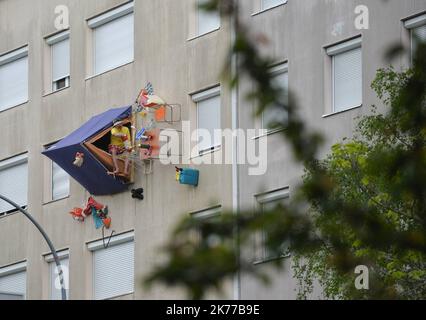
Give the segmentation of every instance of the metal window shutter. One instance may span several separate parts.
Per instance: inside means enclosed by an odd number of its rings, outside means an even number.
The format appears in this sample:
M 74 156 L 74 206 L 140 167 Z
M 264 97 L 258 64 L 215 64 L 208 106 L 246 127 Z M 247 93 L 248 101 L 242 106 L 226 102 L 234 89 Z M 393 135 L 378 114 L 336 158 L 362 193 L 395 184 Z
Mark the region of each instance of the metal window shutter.
M 26 102 L 28 99 L 28 56 L 18 59 L 0 66 L 0 111 L 4 110 L 10 107 Z
M 20 298 L 25 299 L 26 293 L 26 272 L 25 271 L 21 272 L 15 273 L 0 277 L 0 294 L 7 296 L 17 296 L 17 298 L 22 297 Z
M 215 145 L 214 136 L 214 129 L 221 129 L 221 122 L 220 120 L 221 114 L 220 110 L 221 106 L 221 99 L 220 95 L 219 95 L 197 102 L 198 114 L 198 129 L 207 130 L 210 135 L 210 139 L 204 135 L 202 131 L 200 131 L 198 136 L 199 146 L 199 150 L 204 150 L 211 147 Z M 215 144 L 220 144 L 220 140 L 219 142 Z
M 264 10 L 277 6 L 286 2 L 288 1 L 286 0 L 262 0 L 262 8 L 260 9 Z
M 201 35 L 217 29 L 220 27 L 220 14 L 217 12 L 206 12 L 205 10 L 199 9 L 198 12 L 198 34 Z M 199 5 L 200 4 L 204 4 L 207 0 L 198 0 Z
M 70 42 L 69 38 L 64 40 L 63 40 L 52 45 L 52 81 L 56 81 L 68 77 L 70 74 Z
M 132 13 L 109 22 L 104 24 L 94 29 L 94 68 L 95 74 L 98 74 L 130 62 L 134 60 L 134 14 Z
M 60 281 L 55 262 L 54 261 L 49 263 L 50 281 L 50 300 L 61 300 L 62 298 Z M 60 260 L 65 282 L 66 293 L 67 295 L 67 299 L 69 299 L 69 259 L 68 258 Z
M 56 200 L 62 198 L 63 198 L 69 195 L 70 183 L 70 179 L 68 174 L 60 167 L 56 164 L 57 163 L 52 162 L 52 200 Z
M 94 276 L 94 298 L 97 300 L 107 299 L 129 294 L 134 292 L 134 243 L 133 241 L 109 247 L 110 248 L 98 250 L 94 252 Z
M 360 106 L 362 103 L 362 52 L 361 47 L 332 56 L 333 58 L 334 86 L 334 112 L 342 111 L 354 107 Z
M 288 113 L 281 108 L 277 106 L 272 105 L 267 107 L 263 113 L 262 118 L 262 129 L 268 129 L 271 124 L 276 122 L 285 123 L 288 119 Z M 283 90 L 285 100 L 288 104 L 288 72 L 284 72 L 274 76 L 273 80 L 276 85 Z
M 28 182 L 28 164 L 29 163 L 25 162 L 20 164 L 16 165 L 0 170 L 0 193 L 5 196 L 9 198 L 21 206 L 27 206 Z M 2 200 L 0 203 L 0 213 L 6 212 L 15 208 Z
M 424 25 L 413 29 L 412 31 L 413 33 L 412 46 L 413 52 L 415 52 L 417 48 L 419 40 L 421 42 L 426 42 L 426 25 Z

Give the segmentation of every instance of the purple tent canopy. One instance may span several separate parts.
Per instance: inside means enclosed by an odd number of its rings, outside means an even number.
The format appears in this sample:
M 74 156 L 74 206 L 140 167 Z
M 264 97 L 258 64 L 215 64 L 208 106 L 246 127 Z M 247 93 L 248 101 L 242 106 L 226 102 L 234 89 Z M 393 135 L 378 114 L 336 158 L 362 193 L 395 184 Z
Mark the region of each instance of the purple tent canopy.
M 84 145 L 85 142 L 96 135 L 109 127 L 112 127 L 114 120 L 128 118 L 131 114 L 132 110 L 131 106 L 121 108 L 111 109 L 99 115 L 93 117 L 78 129 L 57 143 L 53 145 L 43 153 L 58 165 L 78 182 L 92 195 L 109 195 L 122 192 L 127 189 L 127 185 L 121 181 L 107 174 L 107 170 L 103 164 L 93 155 L 89 151 Z M 73 165 L 74 160 L 77 152 L 84 153 L 84 163 L 80 168 Z

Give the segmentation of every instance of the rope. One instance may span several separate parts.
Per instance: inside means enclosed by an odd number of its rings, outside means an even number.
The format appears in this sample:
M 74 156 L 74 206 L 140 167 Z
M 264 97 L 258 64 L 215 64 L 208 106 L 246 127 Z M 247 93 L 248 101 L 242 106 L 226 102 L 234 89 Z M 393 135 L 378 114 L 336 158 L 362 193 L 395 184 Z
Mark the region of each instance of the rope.
M 112 230 L 111 235 L 109 237 L 107 244 L 105 244 L 105 236 L 104 232 L 105 226 L 103 226 L 102 229 L 102 234 L 103 246 L 106 250 L 109 247 L 110 243 L 111 240 L 113 235 L 115 232 L 115 230 Z

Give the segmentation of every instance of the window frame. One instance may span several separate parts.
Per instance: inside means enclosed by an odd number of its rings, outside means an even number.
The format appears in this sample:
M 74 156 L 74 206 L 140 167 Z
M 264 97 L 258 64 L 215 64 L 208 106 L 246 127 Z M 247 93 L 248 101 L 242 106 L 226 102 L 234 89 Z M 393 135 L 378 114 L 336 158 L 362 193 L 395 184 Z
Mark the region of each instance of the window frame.
M 288 0 L 280 0 L 281 2 L 277 4 L 267 7 L 264 6 L 264 0 L 260 0 L 260 6 L 261 10 L 260 10 L 261 12 L 273 9 L 280 6 L 287 4 Z
M 0 278 L 5 277 L 11 275 L 18 274 L 22 272 L 25 272 L 25 277 L 26 281 L 25 286 L 25 292 L 22 298 L 25 300 L 27 299 L 28 280 L 27 277 L 27 261 L 25 260 L 20 262 L 0 267 Z M 21 296 L 17 294 L 9 293 L 12 297 L 13 296 L 21 297 Z M 4 293 L 4 294 L 8 294 L 8 293 Z
M 57 252 L 57 255 L 60 261 L 68 259 L 68 269 L 67 271 L 63 270 L 64 275 L 66 271 L 68 273 L 67 277 L 64 277 L 66 282 L 65 285 L 66 290 L 67 294 L 67 300 L 70 300 L 69 294 L 70 288 L 69 289 L 70 284 L 70 280 L 69 282 L 70 276 L 69 269 L 70 257 L 70 253 L 69 249 L 64 249 Z M 48 270 L 49 274 L 48 285 L 49 289 L 48 292 L 48 296 L 49 300 L 53 300 L 52 297 L 52 285 L 51 281 L 52 279 L 52 275 L 51 273 L 53 269 L 51 264 L 55 264 L 54 258 L 52 253 L 44 255 L 44 259 L 45 261 L 48 265 Z M 61 268 L 65 267 L 64 266 L 61 262 Z M 56 265 L 52 266 L 56 268 Z
M 219 96 L 219 102 L 220 104 L 218 109 L 220 114 L 218 115 L 220 128 L 216 129 L 222 129 L 222 118 L 221 120 L 222 112 L 222 101 L 221 88 L 220 84 L 198 92 L 191 95 L 191 99 L 196 106 L 196 130 L 200 129 L 199 126 L 199 103 L 210 99 Z M 209 153 L 214 152 L 220 149 L 223 143 L 215 144 L 214 141 L 214 134 L 213 136 L 213 141 L 211 141 L 211 146 L 204 149 L 197 149 L 197 156 L 202 156 Z M 199 143 L 199 137 L 197 137 L 197 147 Z
M 67 195 L 62 196 L 55 199 L 54 196 L 54 184 L 53 171 L 54 161 L 50 160 L 51 165 L 50 168 L 50 181 L 51 201 L 59 201 L 68 198 L 70 195 L 70 191 L 71 181 L 70 176 L 66 171 L 61 168 L 60 169 L 64 171 L 67 175 L 68 179 L 68 191 Z M 56 164 L 58 167 L 60 166 Z
M 27 82 L 27 91 L 24 99 L 15 103 L 11 105 L 4 105 L 4 106 L 0 104 L 0 113 L 18 106 L 25 104 L 29 102 L 29 92 L 30 94 L 29 85 L 30 85 L 29 78 L 29 71 L 30 73 L 29 66 L 29 47 L 30 46 L 26 45 L 21 47 L 7 52 L 0 55 L 0 67 L 17 61 L 26 57 L 27 61 L 27 68 L 26 72 Z
M 287 73 L 287 77 L 288 81 L 286 90 L 288 95 L 289 91 L 289 65 L 288 61 L 287 61 L 280 63 L 276 64 L 270 68 L 270 73 L 271 75 L 274 79 L 279 76 Z M 260 129 L 265 133 L 261 136 L 276 134 L 275 133 L 281 132 L 287 128 L 285 127 L 281 127 L 269 129 L 266 124 L 266 126 L 265 127 L 264 119 L 264 115 L 266 110 L 264 110 L 261 115 L 260 124 Z
M 28 165 L 28 154 L 27 152 L 25 153 L 19 154 L 6 159 L 0 160 L 0 171 L 6 170 L 9 168 L 25 163 Z M 0 218 L 8 216 L 17 212 L 18 212 L 18 210 L 14 208 L 6 212 L 0 212 Z M 27 200 L 25 205 L 20 208 L 25 209 L 28 207 L 28 180 L 29 176 L 27 173 Z M 28 171 L 28 167 L 27 168 Z
M 222 209 L 222 205 L 218 205 L 197 211 L 192 212 L 190 213 L 190 217 L 196 221 L 206 221 L 218 219 L 222 216 L 223 211 Z M 194 234 L 194 240 L 195 238 L 198 243 L 200 243 L 202 239 L 202 235 L 199 229 Z
M 409 46 L 410 44 L 410 62 L 411 66 L 413 65 L 414 53 L 414 31 L 418 28 L 426 26 L 426 12 L 423 12 L 413 17 L 407 19 L 403 21 L 404 27 L 405 29 L 409 31 L 409 36 L 410 40 Z
M 71 69 L 71 52 L 69 52 L 69 62 L 68 60 L 69 67 L 69 71 L 68 75 L 64 78 L 59 79 L 54 82 L 53 75 L 53 55 L 54 45 L 66 40 L 70 41 L 70 30 L 66 30 L 55 34 L 46 38 L 46 43 L 49 47 L 50 59 L 50 73 L 49 78 L 50 88 L 50 92 L 53 93 L 66 89 L 70 87 Z M 65 79 L 65 86 L 58 89 L 58 82 Z M 69 50 L 71 51 L 71 46 L 69 46 Z
M 220 29 L 222 25 L 222 18 L 219 12 L 216 13 L 214 12 L 209 13 L 205 11 L 202 13 L 206 15 L 209 14 L 217 14 L 219 19 L 219 23 L 217 27 L 201 32 L 200 29 L 200 16 L 201 10 L 199 6 L 203 1 L 205 2 L 206 0 L 195 0 L 196 4 L 196 13 L 195 11 L 196 19 L 196 34 L 194 38 L 198 38 L 216 31 L 220 30 Z
M 262 228 L 262 230 L 257 233 L 254 238 L 254 260 L 253 264 L 256 265 L 265 263 L 281 259 L 285 259 L 291 257 L 291 251 L 273 256 L 268 254 L 267 255 L 268 251 L 264 243 L 266 231 Z M 256 214 L 264 214 L 264 205 L 275 202 L 284 201 L 290 198 L 290 187 L 285 187 L 262 193 L 255 195 L 255 209 L 258 213 Z
M 363 65 L 362 36 L 358 35 L 358 36 L 342 41 L 336 44 L 325 47 L 326 54 L 331 61 L 331 113 L 327 115 L 323 116 L 324 117 L 349 111 L 363 106 L 363 97 L 364 93 L 363 86 L 363 78 L 364 74 L 363 69 Z M 361 100 L 361 104 L 347 107 L 342 110 L 336 110 L 336 99 L 335 76 L 336 72 L 335 67 L 335 59 L 339 54 L 343 54 L 357 49 L 361 49 Z
M 131 242 L 135 245 L 134 239 L 135 235 L 134 231 L 131 231 L 119 234 L 118 234 L 111 237 L 108 247 L 106 249 L 104 246 L 105 239 L 97 240 L 86 243 L 88 249 L 92 255 L 91 259 L 92 263 L 91 273 L 92 277 L 92 296 L 94 300 L 95 298 L 95 256 L 95 252 L 101 250 L 106 250 L 111 247 Z M 109 300 L 128 295 L 134 294 L 135 290 L 135 285 L 134 285 L 133 290 L 132 292 L 124 293 L 117 296 L 101 299 L 104 300 Z M 134 283 L 135 284 L 135 267 L 133 276 L 134 278 Z M 136 257 L 134 255 L 134 262 Z M 136 249 L 134 252 L 136 253 Z
M 134 0 L 132 0 L 96 15 L 88 19 L 87 20 L 87 25 L 90 29 L 91 41 L 91 54 L 90 52 L 91 66 L 89 71 L 89 75 L 86 80 L 103 74 L 122 67 L 126 65 L 134 62 L 135 58 L 135 37 L 134 12 L 135 14 L 134 5 Z M 133 50 L 132 59 L 119 65 L 100 71 L 96 71 L 96 29 L 107 24 L 116 20 L 124 17 L 131 14 L 133 15 Z

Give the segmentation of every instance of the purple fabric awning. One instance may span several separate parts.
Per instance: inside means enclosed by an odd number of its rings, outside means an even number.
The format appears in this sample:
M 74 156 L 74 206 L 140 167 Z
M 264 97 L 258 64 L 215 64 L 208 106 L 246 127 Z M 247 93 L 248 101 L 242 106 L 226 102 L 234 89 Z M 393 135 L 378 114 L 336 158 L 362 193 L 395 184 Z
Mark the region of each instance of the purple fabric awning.
M 131 114 L 132 110 L 131 106 L 121 108 L 111 109 L 99 115 L 93 117 L 79 128 L 66 137 L 42 153 L 56 163 L 87 190 L 91 195 L 108 195 L 122 192 L 127 189 L 127 185 L 111 176 L 107 174 L 107 170 L 98 159 L 85 148 L 84 143 L 92 137 L 109 127 L 112 127 L 113 121 L 117 119 L 123 119 L 128 118 Z M 84 162 L 81 168 L 73 165 L 74 160 L 77 152 L 84 153 Z

